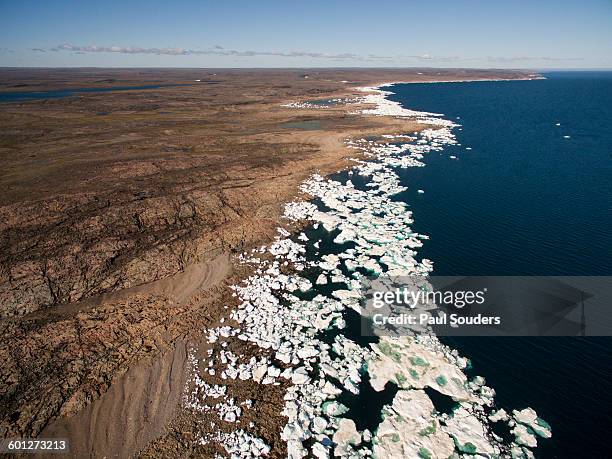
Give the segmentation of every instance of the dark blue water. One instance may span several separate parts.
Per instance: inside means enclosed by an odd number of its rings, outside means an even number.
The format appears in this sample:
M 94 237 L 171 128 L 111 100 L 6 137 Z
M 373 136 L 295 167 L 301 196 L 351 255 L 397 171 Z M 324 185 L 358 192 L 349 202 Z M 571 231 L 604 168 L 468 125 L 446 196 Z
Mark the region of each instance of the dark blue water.
M 443 155 L 433 154 L 426 159 L 427 167 L 400 171 L 409 190 L 399 197 L 412 205 L 416 231 L 431 235 L 421 253 L 434 261 L 436 275 L 612 275 L 612 72 L 561 72 L 546 74 L 547 80 L 532 81 L 395 85 L 391 98 L 412 109 L 443 113 L 462 124 L 462 131 L 455 130 L 461 147 L 448 147 Z M 522 408 L 530 405 L 553 426 L 553 439 L 541 441 L 535 455 L 546 458 L 612 457 L 612 338 L 473 338 L 444 338 L 443 340 L 471 358 L 475 373 L 484 375 L 497 394 L 500 406 Z M 422 196 L 415 193 L 420 187 L 426 191 Z M 458 160 L 448 159 L 450 154 L 458 156 Z
M 432 155 L 427 161 L 429 167 L 406 171 L 411 187 L 406 201 L 413 203 L 417 230 L 424 230 L 435 242 L 424 247 L 423 255 L 435 261 L 437 275 L 612 275 L 612 96 L 612 73 L 566 73 L 548 74 L 549 79 L 532 81 L 397 85 L 391 98 L 416 109 L 439 112 L 454 120 L 459 115 L 463 131 L 455 131 L 463 147 L 472 147 L 471 152 L 460 147 L 446 150 L 459 157 L 458 161 L 449 160 L 447 155 Z M 415 193 L 419 187 L 427 192 L 420 197 Z
M 169 84 L 161 85 L 124 86 L 120 86 L 99 88 L 73 88 L 57 90 L 41 91 L 9 92 L 0 92 L 0 103 L 5 102 L 20 102 L 29 100 L 52 99 L 68 97 L 74 96 L 80 93 L 94 93 L 115 91 L 138 90 L 156 89 L 165 87 L 186 86 L 183 84 Z

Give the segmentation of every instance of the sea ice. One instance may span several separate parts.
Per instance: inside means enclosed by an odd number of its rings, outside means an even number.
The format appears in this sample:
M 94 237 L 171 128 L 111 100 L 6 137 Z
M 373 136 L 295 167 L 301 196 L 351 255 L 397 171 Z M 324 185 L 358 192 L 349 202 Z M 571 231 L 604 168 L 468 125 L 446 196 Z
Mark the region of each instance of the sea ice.
M 391 198 L 404 190 L 396 168 L 423 167 L 423 156 L 457 143 L 452 131 L 457 125 L 438 114 L 410 111 L 385 98 L 390 92 L 378 88 L 361 88 L 366 94 L 358 102 L 374 105 L 361 113 L 382 116 L 410 117 L 429 126 L 416 135 L 383 135 L 380 141 L 361 139 L 347 141 L 347 146 L 362 153 L 351 172 L 367 182 L 364 189 L 357 188 L 351 180 L 335 181 L 315 174 L 300 187 L 301 191 L 324 204 L 324 211 L 308 200 L 286 203 L 284 217 L 291 222 L 311 222 L 314 230 L 321 225 L 327 232 L 338 231 L 333 242 L 344 247 L 311 263 L 305 258 L 309 238 L 302 231 L 294 239 L 284 227 L 271 245 L 239 256 L 240 263 L 248 263 L 256 268 L 254 274 L 233 288 L 239 304 L 228 317 L 240 328 L 224 326 L 207 331 L 209 343 L 217 350 L 208 356 L 218 364 L 221 377 L 229 380 L 252 379 L 261 384 L 279 384 L 282 378 L 290 384 L 284 396 L 287 421 L 281 435 L 290 458 L 338 456 L 357 457 L 448 457 L 458 453 L 505 454 L 520 452 L 525 458 L 531 454 L 526 447 L 536 443 L 532 431 L 550 437 L 550 428 L 529 409 L 513 413 L 516 442 L 507 446 L 489 430 L 489 423 L 508 419 L 502 409 L 488 416 L 484 407 L 493 406 L 494 391 L 478 379 L 469 382 L 463 371 L 468 362 L 432 335 L 406 336 L 383 336 L 369 350 L 339 333 L 331 343 L 322 341 L 319 333 L 330 328 L 342 329 L 347 325 L 342 313 L 349 307 L 362 314 L 361 304 L 365 291 L 366 273 L 376 276 L 427 276 L 434 267 L 429 259 L 416 260 L 417 250 L 428 237 L 411 231 L 412 214 L 406 203 Z M 372 388 L 381 392 L 390 381 L 400 388 L 391 405 L 384 408 L 384 419 L 370 442 L 371 433 L 359 433 L 347 407 L 334 399 L 347 391 L 358 395 L 365 370 Z M 236 422 L 253 403 L 249 400 L 236 400 L 227 394 L 227 387 L 206 383 L 203 378 L 212 378 L 216 374 L 198 370 L 198 363 L 191 355 L 188 362 L 193 371 L 194 391 L 186 395 L 185 406 L 194 410 L 215 412 L 227 422 Z M 221 442 L 232 457 L 257 457 L 269 453 L 269 446 L 247 432 L 237 431 L 200 440 Z M 462 404 L 451 416 L 437 414 L 429 397 L 421 390 L 427 386 Z M 228 340 L 236 338 L 259 347 L 272 357 L 246 358 L 227 351 Z M 312 282 L 303 275 L 310 269 L 321 270 L 314 284 L 323 285 L 331 282 L 329 295 L 312 295 Z M 385 139 L 401 139 L 403 143 L 386 143 Z M 236 447 L 240 440 L 249 447 Z M 295 108 L 312 108 L 295 104 Z

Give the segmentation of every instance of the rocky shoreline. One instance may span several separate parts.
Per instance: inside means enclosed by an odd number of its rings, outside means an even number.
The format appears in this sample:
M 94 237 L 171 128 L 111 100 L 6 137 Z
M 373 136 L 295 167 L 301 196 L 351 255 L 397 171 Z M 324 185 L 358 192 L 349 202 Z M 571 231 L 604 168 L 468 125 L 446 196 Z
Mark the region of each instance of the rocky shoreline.
M 241 262 L 253 266 L 256 273 L 234 288 L 240 303 L 230 315 L 228 324 L 209 331 L 208 370 L 201 371 L 193 359 L 193 391 L 188 394 L 185 405 L 190 410 L 216 413 L 225 423 L 237 423 L 245 410 L 257 409 L 252 399 L 238 400 L 227 392 L 226 380 L 253 381 L 261 385 L 275 385 L 284 389 L 284 414 L 288 420 L 281 434 L 289 458 L 316 457 L 447 457 L 464 453 L 491 456 L 534 457 L 530 449 L 537 445 L 536 436 L 550 437 L 550 427 L 529 408 L 509 414 L 495 406 L 494 392 L 480 376 L 469 380 L 464 372 L 469 362 L 431 336 L 384 337 L 365 347 L 344 336 L 346 309 L 361 313 L 360 300 L 364 294 L 363 275 L 425 276 L 433 269 L 430 260 L 416 260 L 423 236 L 410 230 L 411 214 L 404 203 L 393 202 L 390 197 L 404 190 L 393 170 L 398 167 L 423 167 L 423 156 L 456 142 L 451 130 L 457 125 L 438 115 L 407 110 L 385 98 L 388 93 L 377 88 L 361 88 L 366 94 L 362 102 L 375 107 L 361 111 L 369 115 L 409 117 L 428 127 L 415 136 L 400 134 L 403 144 L 364 140 L 348 141 L 346 146 L 360 151 L 367 160 L 355 160 L 356 166 L 348 173 L 370 178 L 367 191 L 356 189 L 349 177 L 344 183 L 316 175 L 301 186 L 301 190 L 320 204 L 301 200 L 286 205 L 285 220 L 310 222 L 315 230 L 320 226 L 339 248 L 350 242 L 353 247 L 321 256 L 319 261 L 308 261 L 306 254 L 312 251 L 317 255 L 322 240 L 311 240 L 305 231 L 293 236 L 281 227 L 274 243 L 241 256 Z M 345 391 L 359 397 L 364 375 L 374 391 L 384 391 L 390 383 L 399 388 L 391 404 L 382 408 L 380 423 L 375 430 L 358 430 L 349 408 L 337 400 Z M 219 443 L 231 457 L 250 458 L 268 455 L 271 446 L 250 432 L 257 431 L 256 422 L 250 422 L 246 431 L 201 436 L 196 440 L 204 444 Z M 453 399 L 459 406 L 450 414 L 438 413 L 424 390 L 430 388 Z M 254 344 L 261 350 L 259 358 L 235 354 L 224 349 L 232 339 Z M 515 438 L 509 442 L 493 432 L 492 423 L 507 422 Z M 205 382 L 215 375 L 221 362 L 221 381 L 214 384 Z M 337 286 L 325 295 L 317 287 L 330 284 Z M 331 343 L 325 337 L 334 329 L 338 332 Z M 391 133 L 384 140 L 396 139 Z

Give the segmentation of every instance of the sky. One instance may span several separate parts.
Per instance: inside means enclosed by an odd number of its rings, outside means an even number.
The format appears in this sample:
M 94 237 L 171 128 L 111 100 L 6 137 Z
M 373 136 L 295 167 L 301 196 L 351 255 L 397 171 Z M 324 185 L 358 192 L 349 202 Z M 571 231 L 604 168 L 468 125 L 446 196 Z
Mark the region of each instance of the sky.
M 324 1 L 312 0 L 188 1 L 128 0 L 116 1 L 0 0 L 0 66 L 7 67 L 303 67 L 454 67 L 551 69 L 556 68 L 612 68 L 612 0 L 433 0 Z

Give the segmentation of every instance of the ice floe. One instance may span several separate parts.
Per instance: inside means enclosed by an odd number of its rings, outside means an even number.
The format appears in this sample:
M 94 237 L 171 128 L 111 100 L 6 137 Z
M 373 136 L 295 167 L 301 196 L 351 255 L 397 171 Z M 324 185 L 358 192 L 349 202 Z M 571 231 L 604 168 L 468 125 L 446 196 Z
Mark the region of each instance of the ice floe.
M 368 93 L 362 100 L 363 103 L 375 105 L 375 108 L 362 110 L 361 113 L 382 116 L 386 116 L 407 117 L 416 119 L 419 123 L 430 124 L 440 126 L 454 127 L 456 124 L 449 120 L 442 118 L 442 114 L 433 113 L 410 110 L 403 107 L 399 103 L 386 98 L 394 92 L 382 90 L 381 88 L 392 86 L 392 82 L 374 87 L 361 87 L 356 89 Z
M 391 406 L 386 406 L 383 410 L 383 421 L 376 430 L 373 452 L 374 457 L 411 458 L 445 458 L 452 457 L 455 448 L 453 441 L 449 435 L 442 431 L 439 420 L 431 415 L 435 412 L 433 404 L 427 395 L 422 390 L 403 390 L 398 392 Z
M 336 105 L 345 104 L 350 104 L 357 103 L 361 102 L 361 98 L 332 98 L 324 100 L 316 101 L 311 101 L 291 102 L 281 105 L 282 107 L 298 109 L 326 109 Z
M 550 437 L 550 428 L 531 408 L 512 412 L 512 416 L 495 406 L 494 390 L 486 385 L 483 378 L 468 379 L 465 371 L 469 362 L 430 334 L 411 336 L 383 336 L 369 346 L 358 344 L 343 334 L 349 309 L 361 314 L 367 276 L 427 276 L 433 269 L 432 262 L 417 255 L 425 236 L 412 230 L 412 214 L 407 204 L 392 197 L 405 190 L 397 173 L 397 168 L 422 167 L 425 155 L 457 143 L 452 130 L 457 125 L 438 114 L 410 111 L 385 98 L 391 93 L 377 88 L 361 88 L 366 93 L 362 102 L 375 106 L 361 111 L 371 115 L 409 117 L 431 125 L 416 135 L 384 135 L 379 142 L 365 139 L 347 141 L 347 147 L 358 151 L 363 159 L 357 159 L 349 177 L 359 176 L 365 186 L 356 187 L 351 179 L 333 180 L 315 174 L 299 188 L 312 199 L 285 204 L 284 218 L 291 222 L 309 223 L 316 230 L 326 232 L 339 249 L 310 261 L 306 256 L 310 246 L 318 252 L 320 240 L 312 241 L 304 231 L 293 236 L 282 227 L 272 244 L 239 256 L 240 262 L 253 266 L 253 274 L 233 288 L 239 304 L 229 314 L 230 324 L 206 331 L 211 349 L 207 369 L 190 356 L 193 389 L 185 398 L 186 408 L 216 414 L 223 423 L 237 424 L 250 404 L 231 397 L 224 386 L 205 381 L 216 373 L 206 372 L 215 365 L 222 381 L 250 380 L 263 385 L 287 385 L 283 414 L 288 420 L 281 433 L 289 458 L 368 457 L 457 457 L 464 455 L 531 457 L 529 448 L 536 446 L 535 436 Z M 399 388 L 391 404 L 382 409 L 383 420 L 374 431 L 359 431 L 349 408 L 337 399 L 342 394 L 360 397 L 360 387 L 367 382 L 375 392 L 384 390 L 390 382 Z M 221 442 L 231 457 L 258 457 L 270 451 L 267 445 L 243 430 L 200 440 Z M 434 390 L 454 400 L 458 407 L 450 414 L 438 413 L 424 390 Z M 261 350 L 261 358 L 236 355 L 224 348 L 230 340 L 238 339 Z M 503 421 L 511 428 L 516 440 L 508 444 L 492 432 L 491 425 Z M 386 143 L 400 138 L 401 143 Z

